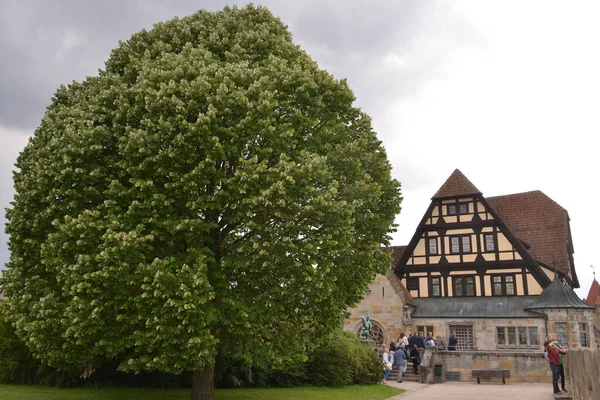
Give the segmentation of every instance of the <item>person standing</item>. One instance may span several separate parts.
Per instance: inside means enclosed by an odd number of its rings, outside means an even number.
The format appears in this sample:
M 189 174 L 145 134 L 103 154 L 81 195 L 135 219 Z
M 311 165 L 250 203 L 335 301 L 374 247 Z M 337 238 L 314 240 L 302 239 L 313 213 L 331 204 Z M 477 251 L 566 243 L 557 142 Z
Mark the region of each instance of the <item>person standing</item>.
M 385 384 L 385 379 L 390 375 L 392 367 L 389 351 L 389 348 L 386 347 L 382 356 L 382 360 L 385 368 L 384 375 L 384 382 Z
M 565 392 L 567 391 L 565 385 L 565 375 L 564 371 L 563 358 L 564 354 L 559 354 L 559 378 L 561 386 L 561 390 Z M 563 350 L 564 352 L 564 348 L 559 344 L 557 340 L 554 340 L 554 347 L 558 349 L 559 350 Z M 566 355 L 566 350 L 565 353 Z
M 397 365 L 398 369 L 398 374 L 397 381 L 398 383 L 402 383 L 402 375 L 405 370 L 407 361 L 406 359 L 405 350 L 401 348 L 400 348 L 395 352 L 394 359 L 394 365 Z
M 458 340 L 454 334 L 452 333 L 449 338 L 448 345 L 448 350 L 451 351 L 455 351 L 457 346 Z
M 399 346 L 404 349 L 407 350 L 409 349 L 409 342 L 404 332 L 402 332 L 398 340 Z
M 418 372 L 418 368 L 421 362 L 420 353 L 416 343 L 415 345 L 414 343 L 413 347 L 410 352 L 410 358 L 413 365 L 413 369 L 415 376 Z
M 391 364 L 395 363 L 393 362 L 395 355 L 396 350 L 397 352 L 397 343 L 394 341 L 393 340 L 390 344 L 389 348 L 390 352 L 390 361 L 393 363 Z
M 425 342 L 426 346 L 436 346 L 435 340 L 434 342 L 432 335 L 431 337 L 430 335 L 427 339 L 426 344 Z
M 409 335 L 408 342 L 409 349 L 412 349 L 414 345 L 415 343 L 416 345 L 417 335 L 417 334 L 410 333 Z
M 566 354 L 565 350 L 557 348 L 555 345 L 556 341 L 554 340 L 548 344 L 546 349 L 548 356 L 550 367 L 552 372 L 553 388 L 553 394 L 562 393 L 559 389 L 558 383 L 560 366 L 560 354 Z
M 417 344 L 418 350 L 420 354 L 420 357 L 421 361 L 424 357 L 425 349 L 425 339 L 422 332 L 419 332 L 417 338 L 415 342 Z

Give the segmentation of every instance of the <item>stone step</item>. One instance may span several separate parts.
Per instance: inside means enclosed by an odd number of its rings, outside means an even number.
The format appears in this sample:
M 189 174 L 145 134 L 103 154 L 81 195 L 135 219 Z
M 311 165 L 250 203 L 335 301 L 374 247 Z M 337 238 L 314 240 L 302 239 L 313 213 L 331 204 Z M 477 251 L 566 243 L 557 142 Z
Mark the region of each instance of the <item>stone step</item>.
M 414 374 L 414 372 L 412 369 L 412 365 L 409 364 L 407 369 L 405 373 L 404 372 L 402 377 L 403 381 L 416 382 L 420 382 L 420 373 Z M 397 381 L 397 377 L 398 371 L 397 366 L 394 365 L 394 366 L 390 374 L 387 378 L 386 380 L 389 381 Z
M 554 396 L 555 400 L 572 400 L 573 398 L 570 392 L 562 392 L 560 393 L 554 394 Z

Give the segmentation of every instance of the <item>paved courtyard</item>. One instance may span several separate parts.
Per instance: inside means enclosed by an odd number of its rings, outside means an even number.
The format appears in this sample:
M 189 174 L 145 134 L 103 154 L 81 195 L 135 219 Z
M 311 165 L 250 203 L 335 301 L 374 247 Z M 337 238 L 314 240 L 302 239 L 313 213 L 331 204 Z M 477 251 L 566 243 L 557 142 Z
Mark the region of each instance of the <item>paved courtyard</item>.
M 399 384 L 395 382 L 387 382 L 388 385 L 401 388 L 408 391 L 404 394 L 393 397 L 387 400 L 480 400 L 504 400 L 508 399 L 519 400 L 523 399 L 530 400 L 553 400 L 552 387 L 552 383 L 510 383 L 504 384 L 490 383 L 448 382 L 439 384 L 423 385 L 418 383 L 406 382 Z

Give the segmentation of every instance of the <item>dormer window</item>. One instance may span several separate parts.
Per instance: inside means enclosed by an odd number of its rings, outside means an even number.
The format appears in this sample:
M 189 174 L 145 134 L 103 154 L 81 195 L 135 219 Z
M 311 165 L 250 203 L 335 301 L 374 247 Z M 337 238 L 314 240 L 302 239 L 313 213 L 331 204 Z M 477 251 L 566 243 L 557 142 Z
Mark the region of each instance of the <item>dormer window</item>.
M 447 204 L 447 214 L 449 215 L 468 214 L 469 210 L 468 203 L 457 203 L 455 204 Z

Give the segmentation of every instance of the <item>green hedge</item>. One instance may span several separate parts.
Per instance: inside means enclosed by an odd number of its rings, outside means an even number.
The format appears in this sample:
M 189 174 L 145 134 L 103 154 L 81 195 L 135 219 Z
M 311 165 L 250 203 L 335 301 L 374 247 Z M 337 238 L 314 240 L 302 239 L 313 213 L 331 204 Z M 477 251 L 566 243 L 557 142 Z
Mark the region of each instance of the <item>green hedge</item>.
M 244 366 L 232 360 L 218 359 L 215 374 L 217 387 L 225 388 L 236 387 L 287 387 L 304 385 L 338 387 L 356 384 L 372 384 L 380 382 L 383 376 L 382 364 L 377 355 L 350 333 L 340 331 L 336 331 L 326 338 L 322 338 L 308 356 L 306 363 L 291 364 L 279 369 L 275 368 L 266 369 Z

